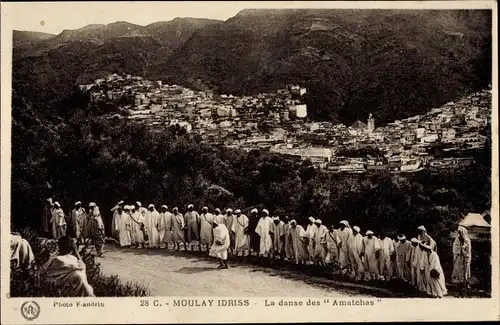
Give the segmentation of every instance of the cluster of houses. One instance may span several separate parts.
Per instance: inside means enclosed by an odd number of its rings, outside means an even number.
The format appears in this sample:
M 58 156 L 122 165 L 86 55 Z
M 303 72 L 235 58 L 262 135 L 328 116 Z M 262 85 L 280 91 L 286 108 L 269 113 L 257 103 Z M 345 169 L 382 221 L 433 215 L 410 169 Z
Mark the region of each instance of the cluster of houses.
M 426 114 L 392 122 L 380 127 L 376 126 L 375 119 L 370 113 L 366 124 L 358 120 L 350 126 L 325 122 L 315 122 L 307 120 L 307 106 L 304 99 L 307 90 L 299 85 L 290 85 L 273 93 L 263 93 L 251 96 L 216 95 L 210 90 L 196 91 L 177 85 L 169 85 L 135 76 L 114 74 L 88 85 L 80 85 L 81 89 L 89 91 L 92 101 L 106 101 L 116 103 L 122 111 L 111 118 L 124 118 L 147 124 L 159 131 L 171 125 L 177 125 L 200 136 L 202 140 L 208 143 L 247 150 L 262 149 L 292 158 L 312 161 L 317 166 L 333 173 L 363 173 L 371 171 L 387 170 L 395 172 L 414 172 L 427 167 L 432 169 L 457 168 L 475 163 L 467 154 L 469 150 L 483 148 L 487 139 L 483 132 L 489 128 L 491 121 L 491 89 L 467 95 L 459 100 L 431 110 Z

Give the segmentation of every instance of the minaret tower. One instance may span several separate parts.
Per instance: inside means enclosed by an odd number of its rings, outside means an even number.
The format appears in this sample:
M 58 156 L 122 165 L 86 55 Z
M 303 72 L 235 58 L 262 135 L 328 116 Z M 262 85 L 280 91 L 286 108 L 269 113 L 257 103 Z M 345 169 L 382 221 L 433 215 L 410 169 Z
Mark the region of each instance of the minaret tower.
M 371 113 L 370 112 L 367 122 L 367 128 L 369 133 L 372 133 L 374 131 L 375 127 L 375 122 L 374 118 L 373 118 Z

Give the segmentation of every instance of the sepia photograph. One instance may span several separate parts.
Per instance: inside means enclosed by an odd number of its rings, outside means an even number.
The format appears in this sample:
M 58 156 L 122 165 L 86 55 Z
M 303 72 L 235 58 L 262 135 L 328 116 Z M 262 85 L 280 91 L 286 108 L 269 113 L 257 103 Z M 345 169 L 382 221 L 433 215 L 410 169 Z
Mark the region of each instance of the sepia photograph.
M 144 308 L 154 303 L 146 297 L 176 297 L 168 307 L 248 307 L 252 298 L 265 298 L 262 307 L 299 307 L 296 297 L 313 297 L 343 306 L 369 306 L 384 298 L 450 301 L 493 298 L 497 292 L 493 266 L 498 273 L 498 260 L 492 260 L 498 222 L 498 166 L 491 168 L 498 143 L 496 77 L 493 73 L 494 7 L 436 9 L 343 7 L 322 8 L 318 3 L 298 2 L 218 2 L 83 2 L 9 3 L 9 48 L 2 32 L 2 74 L 9 74 L 10 85 L 2 83 L 2 94 L 9 93 L 9 102 L 2 101 L 2 265 L 2 292 L 24 303 L 15 314 L 29 321 L 44 312 L 36 298 L 55 298 L 53 307 L 102 307 L 100 297 L 137 297 Z

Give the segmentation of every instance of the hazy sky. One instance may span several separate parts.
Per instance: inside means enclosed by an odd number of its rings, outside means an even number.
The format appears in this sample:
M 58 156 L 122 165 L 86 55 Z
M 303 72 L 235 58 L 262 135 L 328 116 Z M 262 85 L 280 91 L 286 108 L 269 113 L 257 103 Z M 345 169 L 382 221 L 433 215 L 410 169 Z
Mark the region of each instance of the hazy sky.
M 43 3 L 39 2 L 25 3 L 11 3 L 13 29 L 36 31 L 58 34 L 65 29 L 77 29 L 89 24 L 106 24 L 118 21 L 125 21 L 141 25 L 146 25 L 158 21 L 167 21 L 179 17 L 189 17 L 225 20 L 235 15 L 244 8 L 273 8 L 286 6 L 293 7 L 311 7 L 312 4 L 287 2 L 270 3 L 266 2 L 248 2 L 244 1 L 232 2 L 215 1 L 209 2 L 141 2 L 89 2 L 85 3 L 79 2 L 61 2 Z
M 12 29 L 37 31 L 57 34 L 66 29 L 77 29 L 89 24 L 107 24 L 118 21 L 125 21 L 141 25 L 145 25 L 158 21 L 167 21 L 179 17 L 189 17 L 225 20 L 235 15 L 240 11 L 246 8 L 331 8 L 335 7 L 352 8 L 357 6 L 370 7 L 403 7 L 412 6 L 416 8 L 443 6 L 450 7 L 461 6 L 477 6 L 476 1 L 440 2 L 431 1 L 430 3 L 416 2 L 375 2 L 363 1 L 359 2 L 287 1 L 266 2 L 262 1 L 233 1 L 229 2 L 221 1 L 179 2 L 149 2 L 145 1 L 127 2 L 102 2 L 28 2 L 2 3 L 2 9 L 7 6 Z M 6 15 L 5 10 L 2 15 Z

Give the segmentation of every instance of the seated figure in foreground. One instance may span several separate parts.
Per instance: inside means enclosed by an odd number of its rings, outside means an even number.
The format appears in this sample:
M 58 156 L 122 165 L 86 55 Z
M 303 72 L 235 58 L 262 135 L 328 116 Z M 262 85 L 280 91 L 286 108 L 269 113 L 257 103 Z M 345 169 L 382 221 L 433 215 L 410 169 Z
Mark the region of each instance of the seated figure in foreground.
M 11 234 L 11 259 L 16 267 L 29 267 L 34 260 L 34 255 L 31 247 L 29 243 L 24 239 L 22 237 L 19 233 L 13 232 Z
M 63 236 L 58 241 L 59 250 L 58 255 L 51 256 L 48 261 L 44 266 L 44 274 L 48 280 L 54 287 L 54 289 L 59 290 L 62 296 L 68 296 L 72 297 L 83 296 L 94 296 L 93 289 L 88 282 L 86 274 L 86 267 L 79 254 L 75 244 L 69 237 Z

